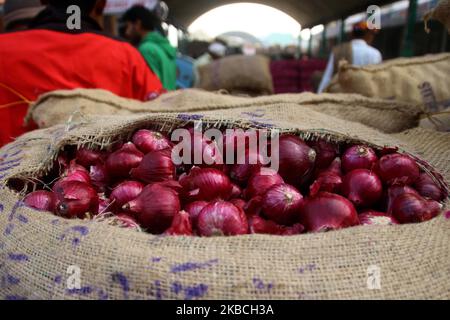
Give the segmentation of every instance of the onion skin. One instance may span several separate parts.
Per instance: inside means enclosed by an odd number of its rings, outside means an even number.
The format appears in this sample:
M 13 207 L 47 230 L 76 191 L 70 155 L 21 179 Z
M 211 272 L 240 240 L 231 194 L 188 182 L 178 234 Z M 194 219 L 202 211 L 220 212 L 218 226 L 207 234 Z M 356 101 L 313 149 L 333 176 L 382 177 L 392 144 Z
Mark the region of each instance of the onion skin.
M 65 171 L 61 180 L 68 181 L 78 181 L 83 182 L 89 184 L 91 183 L 91 181 L 89 173 L 86 168 L 82 166 L 75 163 L 75 160 L 72 160 L 69 166 Z
M 366 169 L 371 170 L 378 160 L 375 151 L 371 148 L 367 146 L 361 145 L 356 145 L 347 149 L 342 156 L 341 161 L 342 159 L 342 168 L 346 173 L 356 169 Z
M 230 197 L 230 199 L 241 198 L 243 193 L 241 188 L 237 185 L 236 184 L 232 184 L 232 189 Z
M 253 216 L 249 218 L 249 230 L 251 234 L 260 234 L 283 235 L 293 235 L 300 234 L 305 228 L 300 224 L 296 224 L 291 227 L 287 227 L 285 226 L 279 225 L 272 221 L 264 219 L 259 216 Z
M 111 201 L 115 201 L 113 204 L 115 208 L 122 208 L 122 206 L 130 201 L 134 200 L 142 191 L 144 187 L 142 183 L 135 181 L 124 181 L 115 187 L 112 191 L 110 197 Z
M 333 161 L 327 169 L 318 173 L 317 178 L 310 186 L 310 196 L 314 196 L 321 191 L 333 193 L 339 193 L 341 189 L 342 183 L 341 160 L 337 158 L 333 160 Z
M 131 170 L 131 178 L 148 183 L 159 182 L 169 180 L 173 180 L 175 177 L 175 166 L 172 160 L 171 155 L 171 149 L 165 149 L 163 150 L 150 152 L 145 155 L 139 165 L 135 168 Z
M 411 158 L 405 155 L 396 153 L 397 154 L 391 154 L 385 155 L 381 157 L 378 163 L 376 170 L 379 176 L 383 182 L 389 185 L 399 184 L 410 185 L 414 183 L 419 177 L 419 168 L 416 162 Z
M 311 148 L 302 140 L 296 136 L 288 134 L 280 136 L 279 141 L 279 174 L 287 184 L 298 185 L 301 179 L 313 169 L 316 156 L 316 152 Z
M 319 140 L 315 141 L 308 142 L 308 145 L 313 148 L 316 152 L 316 157 L 315 162 L 316 168 L 320 169 L 324 169 L 329 167 L 338 154 L 338 150 L 337 146 L 331 143 L 324 140 Z
M 56 207 L 56 213 L 69 218 L 84 218 L 86 213 L 98 214 L 98 195 L 92 186 L 83 182 L 75 181 L 60 181 L 54 185 L 53 190 L 57 198 Z
M 198 231 L 201 236 L 221 236 L 225 235 L 227 236 L 247 234 L 248 232 L 248 223 L 244 212 L 239 208 L 228 202 L 222 201 L 216 201 L 210 203 L 202 209 L 198 217 Z
M 130 142 L 125 144 L 118 150 L 114 152 L 109 155 L 106 161 L 106 168 L 110 176 L 128 178 L 131 170 L 139 165 L 143 158 L 144 154 L 141 152 Z
M 393 225 L 398 224 L 398 223 L 394 217 L 385 213 L 371 210 L 370 210 L 362 212 L 363 213 L 359 214 L 359 218 L 361 225 L 379 225 L 377 226 L 386 225 Z
M 163 134 L 154 131 L 143 129 L 136 131 L 132 138 L 132 141 L 140 151 L 146 154 L 150 152 L 162 150 L 171 147 L 171 143 Z
M 441 201 L 443 198 L 443 193 L 441 189 L 427 173 L 421 173 L 418 178 L 414 184 L 415 188 L 422 197 L 430 199 L 437 201 Z
M 203 208 L 209 203 L 205 201 L 195 201 L 186 205 L 184 209 L 188 213 L 192 223 L 193 226 L 197 225 L 197 220 L 198 216 Z
M 99 196 L 98 209 L 99 210 L 97 210 L 99 214 L 107 212 L 111 212 L 112 210 L 111 206 L 111 202 L 109 198 L 105 198 L 104 196 L 100 197 Z
M 90 173 L 89 173 L 92 185 L 100 192 L 105 192 L 107 189 L 108 185 L 110 182 L 110 178 L 107 171 L 106 166 L 103 164 L 98 164 L 90 167 Z
M 408 186 L 400 185 L 396 185 L 389 187 L 387 191 L 387 213 L 391 215 L 392 213 L 392 205 L 395 199 L 400 195 L 408 193 L 411 194 L 419 195 L 417 191 L 414 189 Z
M 242 199 L 238 198 L 233 198 L 228 201 L 237 207 L 242 209 L 243 211 L 246 205 L 246 202 Z
M 173 218 L 181 209 L 180 203 L 177 192 L 171 188 L 166 187 L 158 184 L 152 184 L 145 187 L 136 199 L 133 200 L 124 205 L 122 209 L 128 212 L 133 212 L 138 222 L 142 227 L 146 228 L 149 232 L 159 234 L 163 232 L 170 227 Z
M 52 192 L 47 191 L 43 190 L 40 190 L 32 192 L 25 197 L 24 200 L 25 205 L 31 208 L 42 211 L 47 211 L 54 212 L 56 205 L 56 197 L 54 193 Z
M 250 178 L 248 182 L 247 187 L 245 191 L 245 198 L 250 199 L 256 196 L 261 196 L 270 188 L 274 185 L 280 184 L 284 183 L 283 178 L 275 171 L 269 168 L 261 168 L 253 174 Z
M 262 163 L 264 163 L 264 159 L 260 153 L 256 152 L 251 152 L 248 148 L 242 158 L 237 159 L 237 163 L 230 166 L 229 169 L 229 174 L 230 178 L 240 184 L 244 184 L 249 178 L 252 174 L 262 167 Z M 256 161 L 256 163 L 249 164 L 251 159 L 253 162 L 253 157 Z
M 223 160 L 222 155 L 218 150 L 216 142 L 206 138 L 202 133 L 201 137 L 194 135 L 194 128 L 188 128 L 191 138 L 190 150 L 185 150 L 191 153 L 191 164 L 202 168 L 206 167 L 223 168 Z M 201 153 L 202 155 L 201 163 L 195 163 L 195 159 L 194 155 L 195 151 Z
M 359 221 L 356 209 L 349 200 L 339 195 L 325 192 L 321 192 L 314 197 L 305 199 L 300 211 L 300 221 L 305 227 L 307 231 L 316 232 L 335 230 L 352 226 L 358 225 Z
M 192 226 L 190 220 L 189 214 L 185 211 L 179 211 L 174 217 L 171 226 L 163 233 L 166 235 L 177 235 L 192 236 L 193 234 Z
M 115 217 L 120 227 L 134 229 L 140 229 L 140 227 L 137 221 L 132 217 L 127 214 L 123 213 L 120 213 L 115 216 Z
M 427 200 L 418 195 L 413 194 L 409 193 L 405 193 L 396 197 L 392 204 L 392 213 L 395 218 L 401 223 L 414 223 L 426 221 L 431 219 L 437 216 L 441 209 L 441 205 L 437 201 L 431 200 Z
M 297 189 L 287 184 L 279 184 L 271 187 L 262 197 L 262 210 L 267 217 L 279 224 L 288 225 L 293 224 L 297 220 L 300 208 L 303 201 L 303 197 Z
M 382 184 L 380 180 L 376 174 L 366 169 L 356 169 L 346 174 L 343 180 L 342 189 L 342 194 L 346 197 L 358 207 L 367 207 L 372 205 L 376 203 L 382 196 L 383 189 L 382 188 Z
M 212 168 L 203 168 L 193 167 L 188 175 L 184 175 L 180 177 L 179 182 L 183 188 L 183 195 L 188 202 L 201 200 L 208 201 L 219 199 L 229 199 L 232 191 L 232 184 L 230 180 L 222 171 Z
M 104 152 L 96 150 L 92 150 L 82 147 L 76 151 L 76 162 L 86 168 L 88 168 L 93 165 L 104 162 L 105 154 Z

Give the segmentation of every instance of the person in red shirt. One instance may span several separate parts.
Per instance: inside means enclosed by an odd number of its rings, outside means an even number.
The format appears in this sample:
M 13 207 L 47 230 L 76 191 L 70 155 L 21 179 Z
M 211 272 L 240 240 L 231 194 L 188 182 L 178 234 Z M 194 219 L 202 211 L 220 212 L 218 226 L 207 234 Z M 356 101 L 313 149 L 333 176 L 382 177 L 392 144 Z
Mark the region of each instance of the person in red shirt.
M 29 104 L 37 99 L 42 94 L 56 89 L 96 88 L 108 90 L 120 96 L 144 101 L 154 98 L 165 91 L 158 77 L 154 74 L 138 51 L 128 43 L 117 38 L 113 38 L 103 33 L 99 23 L 107 0 L 40 0 L 48 6 L 31 22 L 28 30 L 0 34 L 0 147 L 23 133 L 36 128 L 34 124 L 24 127 L 24 120 Z M 81 10 L 81 28 L 72 30 L 67 27 L 67 20 L 70 15 L 65 12 L 70 4 L 77 4 Z

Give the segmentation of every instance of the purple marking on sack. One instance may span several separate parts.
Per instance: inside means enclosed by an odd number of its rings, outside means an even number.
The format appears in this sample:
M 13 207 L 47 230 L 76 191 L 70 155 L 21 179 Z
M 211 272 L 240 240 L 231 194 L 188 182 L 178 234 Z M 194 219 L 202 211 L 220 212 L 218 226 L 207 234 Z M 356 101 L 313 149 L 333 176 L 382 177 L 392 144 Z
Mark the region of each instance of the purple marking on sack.
M 4 235 L 6 236 L 11 234 L 13 229 L 14 229 L 14 224 L 8 223 L 4 231 Z
M 23 223 L 28 223 L 28 218 L 25 216 L 21 214 L 20 213 L 17 217 L 18 220 Z
M 101 289 L 99 289 L 98 292 L 98 300 L 107 300 L 108 298 L 108 294 Z
M 250 121 L 250 122 L 255 125 L 260 127 L 267 128 L 272 128 L 273 126 L 273 124 L 265 123 L 253 120 Z
M 152 257 L 151 260 L 151 262 L 160 262 L 162 258 L 160 257 Z
M 20 262 L 25 261 L 29 261 L 29 259 L 27 255 L 23 254 L 19 254 L 11 253 L 12 252 L 8 253 L 8 257 L 10 260 Z
M 254 112 L 243 112 L 240 114 L 248 116 L 252 118 L 260 118 L 264 116 L 266 114 L 263 112 L 258 113 Z
M 162 300 L 163 298 L 162 290 L 161 288 L 161 284 L 159 280 L 155 280 L 154 283 L 154 284 L 156 287 L 156 291 L 155 296 L 157 300 Z
M 5 171 L 7 172 L 12 169 L 20 165 L 20 163 L 17 163 L 6 167 L 0 168 L 0 172 L 5 172 Z
M 128 293 L 130 289 L 129 284 L 127 277 L 123 274 L 119 272 L 115 272 L 117 273 L 112 274 L 112 281 L 118 283 L 119 283 L 122 288 L 122 289 L 125 299 L 128 299 Z
M 177 295 L 181 292 L 183 288 L 181 283 L 177 282 L 173 282 L 171 287 L 171 291 Z
M 207 285 L 203 284 L 199 284 L 199 285 L 187 287 L 184 289 L 184 293 L 185 295 L 184 299 L 189 300 L 193 300 L 191 299 L 202 297 L 207 293 L 208 287 Z
M 55 282 L 53 283 L 60 284 L 62 281 L 62 276 L 60 275 L 59 275 L 55 276 L 55 277 L 53 281 Z
M 51 221 L 52 226 L 53 225 L 57 225 L 59 223 L 59 219 L 54 219 L 52 220 Z
M 27 298 L 23 296 L 17 295 L 6 295 L 5 298 L 5 300 L 27 300 Z
M 13 207 L 9 216 L 9 221 L 13 221 L 12 220 L 14 217 L 18 209 L 26 205 L 21 201 L 20 200 L 16 202 Z
M 79 233 L 82 237 L 86 236 L 89 232 L 89 231 L 88 227 L 80 225 L 76 226 L 73 226 L 67 229 L 60 235 L 58 239 L 61 241 L 63 241 L 69 232 L 73 231 Z M 82 239 L 75 237 L 73 238 L 72 239 L 72 245 L 75 246 L 79 245 Z
M 16 277 L 15 277 L 12 275 L 8 274 L 6 277 L 6 280 L 9 285 L 17 285 L 20 281 L 20 279 Z
M 316 264 L 312 263 L 314 264 L 307 264 L 306 266 L 302 267 L 301 266 L 298 270 L 298 272 L 302 274 L 306 271 L 312 271 L 316 269 Z
M 4 205 L 2 204 L 0 204 L 0 213 L 4 211 Z
M 68 289 L 67 288 L 66 293 L 72 295 L 76 294 L 81 295 L 87 295 L 91 294 L 93 290 L 92 287 L 88 286 L 86 286 L 78 289 L 76 288 L 72 289 Z
M 177 118 L 185 121 L 194 120 L 199 120 L 203 118 L 205 116 L 198 114 L 184 114 L 182 113 L 177 115 Z
M 13 160 L 4 161 L 0 162 L 0 171 L 3 171 L 4 166 L 7 164 L 14 164 L 12 165 L 16 166 L 20 164 L 20 161 L 24 158 L 20 157 L 22 158 L 11 159 Z M 19 163 L 17 163 L 18 161 Z
M 265 284 L 264 281 L 258 278 L 253 278 L 253 284 L 257 290 L 262 290 L 269 292 L 273 287 L 273 285 L 274 284 L 270 283 Z
M 214 259 L 203 263 L 199 263 L 189 262 L 172 266 L 170 272 L 175 273 L 188 271 L 196 269 L 200 269 L 212 266 L 214 264 L 218 263 L 218 259 Z

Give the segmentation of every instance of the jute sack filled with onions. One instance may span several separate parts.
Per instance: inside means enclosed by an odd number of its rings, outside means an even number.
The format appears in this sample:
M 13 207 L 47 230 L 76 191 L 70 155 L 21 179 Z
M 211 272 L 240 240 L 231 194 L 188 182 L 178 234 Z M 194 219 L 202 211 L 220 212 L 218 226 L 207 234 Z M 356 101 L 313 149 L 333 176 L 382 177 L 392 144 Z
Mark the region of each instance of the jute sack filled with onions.
M 0 288 L 0 297 L 6 299 L 236 299 L 425 298 L 448 299 L 449 240 L 447 184 L 450 179 L 450 140 L 448 134 L 429 131 L 419 128 L 394 135 L 387 135 L 358 123 L 338 119 L 295 104 L 283 104 L 283 111 L 297 118 L 275 120 L 279 113 L 259 114 L 255 105 L 246 118 L 230 109 L 219 118 L 217 112 L 157 114 L 87 118 L 80 122 L 57 126 L 29 133 L 0 149 L 0 213 L 2 277 L 8 280 Z M 202 120 L 203 127 L 223 130 L 229 128 L 280 130 L 280 175 L 269 174 L 253 188 L 245 173 L 248 167 L 179 168 L 175 171 L 159 170 L 169 165 L 164 149 L 153 151 L 168 143 L 169 133 L 178 128 L 192 128 L 194 121 Z M 346 175 L 355 171 L 373 177 L 375 171 L 383 181 L 383 189 L 391 193 L 396 181 L 401 188 L 395 200 L 377 192 L 379 199 L 392 199 L 392 214 L 356 211 L 355 207 L 363 204 L 352 194 L 353 182 Z M 124 193 L 118 191 L 122 184 L 106 184 L 101 169 L 102 164 L 115 176 L 126 176 L 136 180 Z M 194 212 L 189 200 L 205 201 L 193 224 Z M 206 170 L 215 185 L 204 185 L 199 177 Z M 103 203 L 98 195 L 105 187 L 111 190 L 103 191 L 114 204 Z M 319 168 L 323 161 L 330 165 L 330 172 L 321 177 Z M 335 159 L 342 159 L 342 170 L 353 170 L 341 177 Z M 213 214 L 227 215 L 226 224 L 212 218 Z M 172 215 L 165 210 L 153 212 L 160 205 L 174 209 Z M 207 150 L 213 142 L 201 140 L 201 150 Z M 303 154 L 301 162 L 288 156 L 292 152 Z M 268 181 L 272 185 L 261 195 L 255 195 Z M 328 210 L 320 209 L 322 201 L 334 203 Z M 394 159 L 403 159 L 395 168 L 388 165 Z M 211 192 L 220 192 L 222 200 L 212 199 Z M 342 178 L 342 191 L 333 190 Z M 377 200 L 376 207 L 390 206 Z M 405 201 L 412 201 L 413 207 L 403 206 Z M 361 165 L 375 170 L 354 169 Z M 106 210 L 114 211 L 112 215 L 102 214 Z M 363 202 L 374 200 L 366 195 Z M 275 204 L 271 199 L 282 199 Z
M 447 106 L 450 100 L 450 88 L 448 84 L 448 76 L 450 73 L 450 53 L 445 53 L 441 54 L 427 55 L 421 57 L 405 58 L 401 58 L 390 60 L 378 65 L 360 66 L 354 66 L 345 62 L 341 62 L 338 74 L 338 86 L 334 83 L 325 90 L 331 92 L 337 93 L 337 90 L 342 93 L 355 93 L 370 97 L 385 99 L 390 99 L 424 104 L 427 111 L 433 112 L 438 111 Z
M 277 116 L 282 116 L 287 119 L 301 116 L 295 106 L 305 106 L 317 111 L 343 119 L 358 122 L 389 133 L 402 131 L 417 126 L 423 108 L 416 104 L 367 98 L 359 95 L 345 94 L 334 95 L 330 94 L 317 95 L 309 93 L 297 94 L 287 94 L 254 98 L 237 97 L 194 89 L 176 91 L 165 94 L 150 102 L 142 103 L 133 100 L 121 98 L 102 90 L 82 89 L 68 91 L 64 90 L 56 91 L 45 94 L 30 108 L 27 118 L 32 119 L 38 124 L 40 128 L 45 128 L 53 125 L 81 121 L 88 115 L 122 115 L 142 113 L 173 112 L 202 112 L 210 110 L 235 109 L 243 109 L 258 106 L 258 111 L 265 110 L 270 113 L 270 109 L 274 107 L 279 108 L 289 104 L 296 115 L 281 111 Z

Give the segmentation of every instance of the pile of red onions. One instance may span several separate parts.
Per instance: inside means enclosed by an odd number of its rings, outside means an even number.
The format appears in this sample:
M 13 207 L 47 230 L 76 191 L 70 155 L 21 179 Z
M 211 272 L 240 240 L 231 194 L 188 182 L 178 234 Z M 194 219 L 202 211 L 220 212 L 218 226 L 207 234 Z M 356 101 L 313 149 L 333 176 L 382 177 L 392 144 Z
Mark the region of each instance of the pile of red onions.
M 172 159 L 173 144 L 165 133 L 142 129 L 135 132 L 130 141 L 116 143 L 106 150 L 95 150 L 84 147 L 73 150 L 68 148 L 58 156 L 59 177 L 44 177 L 43 181 L 52 181 L 46 190 L 38 190 L 25 195 L 24 204 L 39 211 L 49 211 L 67 218 L 89 219 L 106 212 L 114 215 L 116 226 L 141 229 L 151 233 L 172 236 L 228 236 L 250 234 L 268 234 L 280 236 L 289 236 L 307 232 L 320 232 L 360 225 L 391 225 L 427 221 L 438 215 L 446 193 L 436 177 L 422 170 L 412 157 L 399 153 L 395 147 L 376 149 L 368 145 L 336 143 L 320 139 L 305 141 L 293 134 L 281 134 L 279 142 L 279 171 L 272 170 L 257 149 L 251 149 L 247 140 L 241 158 L 232 142 L 251 136 L 243 131 L 225 133 L 222 144 L 226 150 L 218 150 L 216 140 L 197 136 L 187 152 L 192 153 L 198 148 L 206 158 L 203 163 L 175 165 Z M 234 163 L 225 163 L 225 151 L 232 152 Z M 194 138 L 194 130 L 189 128 L 189 135 Z

